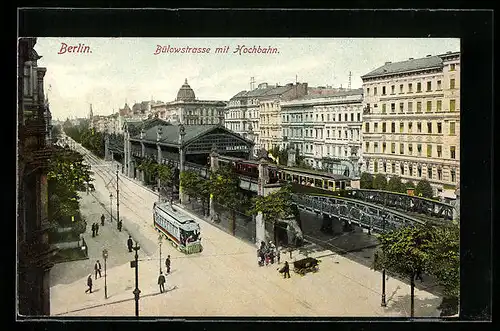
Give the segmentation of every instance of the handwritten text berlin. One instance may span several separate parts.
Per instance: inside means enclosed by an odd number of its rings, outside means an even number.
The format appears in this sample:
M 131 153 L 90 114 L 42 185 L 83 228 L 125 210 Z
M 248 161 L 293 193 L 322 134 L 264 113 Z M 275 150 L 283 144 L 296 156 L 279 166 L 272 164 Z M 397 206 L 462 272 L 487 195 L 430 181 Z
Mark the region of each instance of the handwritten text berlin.
M 61 47 L 58 53 L 56 54 L 73 53 L 92 53 L 89 46 L 80 43 L 76 46 L 69 46 L 65 43 L 61 43 Z

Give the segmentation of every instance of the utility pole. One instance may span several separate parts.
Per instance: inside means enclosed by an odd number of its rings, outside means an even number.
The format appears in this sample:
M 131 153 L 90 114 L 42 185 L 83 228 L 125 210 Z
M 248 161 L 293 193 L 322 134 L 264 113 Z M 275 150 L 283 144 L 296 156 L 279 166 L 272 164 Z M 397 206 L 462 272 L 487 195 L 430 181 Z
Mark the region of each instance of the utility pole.
M 117 212 L 116 210 L 117 218 L 117 229 L 120 229 L 120 224 L 119 205 L 119 167 L 117 164 L 116 177 L 116 182 L 117 180 L 116 187 L 116 204 Z

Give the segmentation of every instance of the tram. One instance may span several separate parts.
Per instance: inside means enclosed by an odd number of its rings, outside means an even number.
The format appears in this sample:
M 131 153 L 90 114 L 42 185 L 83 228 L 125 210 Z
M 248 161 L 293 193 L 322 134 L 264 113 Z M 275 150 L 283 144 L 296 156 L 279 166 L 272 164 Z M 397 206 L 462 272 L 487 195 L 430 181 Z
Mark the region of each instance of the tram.
M 188 216 L 184 214 L 179 210 L 167 203 L 160 203 L 154 202 L 153 214 L 154 226 L 156 230 L 166 236 L 179 251 L 187 254 L 198 253 L 202 251 L 200 227 L 198 223 Z

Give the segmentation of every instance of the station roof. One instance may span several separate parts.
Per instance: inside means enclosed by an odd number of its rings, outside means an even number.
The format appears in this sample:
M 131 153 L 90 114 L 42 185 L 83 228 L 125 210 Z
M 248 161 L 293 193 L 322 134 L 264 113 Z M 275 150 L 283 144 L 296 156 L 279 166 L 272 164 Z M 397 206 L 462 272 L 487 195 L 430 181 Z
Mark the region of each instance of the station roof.
M 255 144 L 251 141 L 220 125 L 185 125 L 184 145 L 186 145 L 213 131 L 218 130 L 230 135 L 239 140 L 244 142 L 249 145 L 253 145 Z M 144 131 L 144 141 L 157 143 L 157 133 L 159 128 L 161 127 L 161 136 L 160 143 L 173 146 L 179 146 L 179 137 L 180 129 L 179 125 L 156 125 Z M 140 133 L 133 136 L 131 134 L 131 140 L 140 141 Z

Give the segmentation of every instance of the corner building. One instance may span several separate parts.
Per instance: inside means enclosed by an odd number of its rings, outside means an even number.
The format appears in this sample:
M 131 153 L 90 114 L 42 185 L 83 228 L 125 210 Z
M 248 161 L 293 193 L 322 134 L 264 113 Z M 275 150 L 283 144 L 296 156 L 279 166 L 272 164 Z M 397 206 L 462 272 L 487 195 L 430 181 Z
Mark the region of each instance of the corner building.
M 392 176 L 399 176 L 405 181 L 417 182 L 422 179 L 426 179 L 431 183 L 435 194 L 443 197 L 454 198 L 454 190 L 459 187 L 460 168 L 460 52 L 448 52 L 444 54 L 431 56 L 394 63 L 387 62 L 382 66 L 362 76 L 364 95 L 363 106 L 364 110 L 362 135 L 363 145 L 364 170 L 372 174 L 385 173 L 389 179 Z

